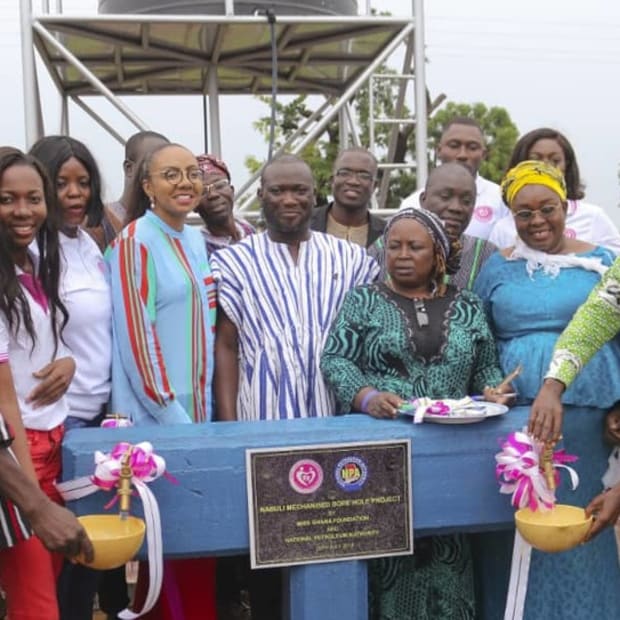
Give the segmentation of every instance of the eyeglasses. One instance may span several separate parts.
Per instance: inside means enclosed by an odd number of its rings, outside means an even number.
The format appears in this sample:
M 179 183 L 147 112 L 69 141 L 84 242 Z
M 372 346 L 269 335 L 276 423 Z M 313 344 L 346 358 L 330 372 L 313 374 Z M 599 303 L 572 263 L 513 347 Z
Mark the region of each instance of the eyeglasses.
M 530 221 L 535 214 L 540 214 L 543 218 L 548 219 L 552 217 L 558 209 L 558 205 L 545 205 L 536 210 L 524 209 L 517 211 L 513 211 L 514 218 L 524 222 Z
M 228 189 L 230 186 L 230 182 L 226 179 L 221 179 L 215 182 L 205 185 L 204 190 L 204 194 L 208 195 L 214 192 L 219 192 Z
M 369 183 L 374 180 L 374 175 L 366 171 L 354 170 L 346 168 L 342 168 L 335 171 L 335 176 L 345 180 L 350 179 L 354 177 L 359 181 Z
M 189 168 L 184 171 L 175 167 L 171 167 L 157 173 L 156 174 L 164 179 L 171 184 L 177 184 L 181 182 L 184 176 L 192 183 L 202 182 L 204 177 L 203 172 L 200 168 Z

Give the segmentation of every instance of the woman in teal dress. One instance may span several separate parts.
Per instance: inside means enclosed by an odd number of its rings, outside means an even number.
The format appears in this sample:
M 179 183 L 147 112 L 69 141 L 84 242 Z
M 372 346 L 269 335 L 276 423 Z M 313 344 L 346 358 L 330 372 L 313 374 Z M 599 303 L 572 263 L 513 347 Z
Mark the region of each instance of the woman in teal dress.
M 483 266 L 474 288 L 483 300 L 496 340 L 503 370 L 509 370 L 519 363 L 523 363 L 523 372 L 514 382 L 520 404 L 530 404 L 536 396 L 551 360 L 553 349 L 560 334 L 614 259 L 607 250 L 563 235 L 566 210 L 566 189 L 561 173 L 555 168 L 541 162 L 524 161 L 508 172 L 502 185 L 505 200 L 513 213 L 518 235 L 515 246 L 493 256 Z M 620 617 L 620 586 L 596 577 L 602 574 L 616 574 L 620 580 L 617 555 L 610 531 L 589 545 L 556 556 L 533 551 L 524 617 L 528 619 L 603 618 Z M 566 409 L 563 432 L 565 450 L 580 457 L 576 467 L 580 477 L 580 484 L 576 492 L 567 491 L 564 484 L 558 492 L 558 502 L 585 506 L 590 498 L 601 490 L 600 478 L 606 470 L 608 450 L 604 445 L 601 432 L 605 411 L 620 399 L 620 343 L 616 340 L 602 347 L 563 396 Z M 512 542 L 505 537 L 486 536 L 482 557 L 501 554 L 508 568 Z M 506 592 L 507 570 L 502 579 L 496 565 L 493 576 L 483 584 L 485 598 Z M 486 617 L 499 617 L 500 609 L 491 610 L 486 606 Z
M 340 412 L 361 411 L 377 417 L 394 417 L 404 400 L 416 397 L 459 398 L 469 394 L 485 392 L 489 399 L 501 402 L 506 399 L 494 388 L 502 379 L 494 343 L 479 299 L 469 291 L 460 291 L 444 283 L 446 274 L 458 268 L 457 244 L 449 242 L 439 218 L 424 209 L 407 209 L 392 218 L 385 232 L 386 267 L 390 277 L 389 283 L 380 282 L 350 290 L 328 336 L 322 355 L 321 369 L 336 395 Z M 475 610 L 471 558 L 467 537 L 459 535 L 417 539 L 415 555 L 370 561 L 371 619 L 379 620 L 475 618 Z

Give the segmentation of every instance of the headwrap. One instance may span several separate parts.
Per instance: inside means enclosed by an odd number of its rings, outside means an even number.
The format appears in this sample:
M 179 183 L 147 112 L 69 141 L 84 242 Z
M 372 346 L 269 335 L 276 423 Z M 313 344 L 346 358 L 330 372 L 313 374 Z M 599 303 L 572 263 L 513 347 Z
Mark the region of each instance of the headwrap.
M 517 193 L 525 186 L 534 184 L 546 186 L 556 193 L 563 201 L 567 201 L 567 192 L 564 177 L 559 169 L 544 162 L 535 160 L 527 160 L 521 162 L 507 172 L 502 181 L 501 186 L 503 200 L 510 207 Z
M 447 235 L 441 219 L 432 212 L 420 207 L 421 208 L 407 208 L 400 211 L 390 219 L 385 229 L 383 241 L 386 248 L 389 234 L 394 224 L 403 219 L 413 219 L 420 223 L 427 231 L 432 240 L 437 252 L 441 257 L 447 274 L 455 274 L 460 265 L 459 243 L 453 243 Z
M 203 154 L 197 156 L 198 167 L 202 170 L 204 175 L 215 174 L 222 174 L 226 176 L 229 182 L 231 181 L 230 173 L 226 163 L 213 155 L 209 154 Z

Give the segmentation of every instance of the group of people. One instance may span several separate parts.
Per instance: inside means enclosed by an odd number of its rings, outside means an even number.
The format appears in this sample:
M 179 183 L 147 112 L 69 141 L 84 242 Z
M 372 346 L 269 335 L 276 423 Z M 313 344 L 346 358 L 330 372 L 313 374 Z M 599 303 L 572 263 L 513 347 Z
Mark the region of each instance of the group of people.
M 0 554 L 0 584 L 6 595 L 10 618 L 90 618 L 95 594 L 111 619 L 129 604 L 122 571 L 100 573 L 62 561 L 62 554 L 93 553 L 82 529 L 63 508 L 54 483 L 61 474 L 60 447 L 70 428 L 98 426 L 107 412 L 128 415 L 135 426 L 285 419 L 362 412 L 378 418 L 395 418 L 404 402 L 416 397 L 457 398 L 478 393 L 498 403 L 532 404 L 530 429 L 537 438 L 556 441 L 562 431 L 567 448 L 581 456 L 581 500 L 598 515 L 593 534 L 618 517 L 620 491 L 597 496 L 608 455 L 599 429 L 606 419 L 611 440 L 618 440 L 620 417 L 613 408 L 620 399 L 620 346 L 613 338 L 620 325 L 616 253 L 620 252 L 620 235 L 601 208 L 583 202 L 583 189 L 573 148 L 559 132 L 540 128 L 519 139 L 501 188 L 477 174 L 486 152 L 484 135 L 475 120 L 455 117 L 445 128 L 437 148 L 441 165 L 431 171 L 425 188 L 408 198 L 389 223 L 369 212 L 378 172 L 377 159 L 364 148 L 343 149 L 333 164 L 332 203 L 317 208 L 312 170 L 301 158 L 284 154 L 262 169 L 258 197 L 266 230 L 260 232 L 233 212 L 234 189 L 228 166 L 212 154 L 197 155 L 155 132 L 140 132 L 127 141 L 123 166 L 125 185 L 120 200 L 103 205 L 98 166 L 85 144 L 65 136 L 44 137 L 26 154 L 11 148 L 0 149 L 0 409 L 4 422 L 0 452 L 37 492 L 24 494 L 2 478 L 5 541 Z M 461 534 L 418 540 L 415 556 L 370 561 L 370 607 L 372 620 L 470 618 L 483 614 L 485 593 L 506 587 L 479 568 L 491 548 L 510 561 L 505 540 L 472 541 Z M 558 558 L 533 555 L 532 572 L 543 575 L 528 592 L 526 617 L 585 617 L 580 608 L 607 618 L 620 614 L 617 559 L 609 529 L 587 546 Z M 253 619 L 281 617 L 279 571 L 245 571 L 243 561 L 201 559 L 166 561 L 161 599 L 147 619 L 217 618 L 216 593 L 233 598 L 236 590 L 225 585 L 240 578 L 249 589 Z M 593 331 L 578 308 L 597 285 L 590 299 L 606 329 L 585 346 L 583 334 Z M 146 591 L 147 571 L 141 566 L 134 605 L 139 608 Z M 520 362 L 525 370 L 511 385 L 501 379 Z M 188 226 L 187 216 L 198 212 L 203 226 Z M 592 589 L 593 574 L 610 576 Z

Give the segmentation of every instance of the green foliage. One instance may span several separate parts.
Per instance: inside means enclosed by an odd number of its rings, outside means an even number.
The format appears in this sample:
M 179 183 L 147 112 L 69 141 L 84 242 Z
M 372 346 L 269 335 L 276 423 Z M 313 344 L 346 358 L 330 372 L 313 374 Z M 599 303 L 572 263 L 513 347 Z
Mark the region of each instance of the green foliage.
M 473 104 L 449 102 L 433 113 L 428 123 L 429 164 L 435 165 L 435 149 L 445 125 L 453 116 L 467 116 L 475 118 L 481 125 L 487 142 L 488 154 L 480 169 L 481 175 L 496 182 L 500 181 L 519 133 L 507 111 L 500 107 L 487 108 L 482 102 Z M 319 205 L 326 202 L 330 189 L 332 166 L 339 150 L 339 138 L 337 122 L 333 121 L 328 126 L 322 136 L 302 150 L 301 156 L 312 168 L 316 181 Z M 288 103 L 276 102 L 276 130 L 274 152 L 282 146 L 312 113 L 305 95 L 299 95 Z M 395 117 L 398 88 L 398 80 L 377 80 L 375 84 L 374 117 Z M 402 170 L 391 172 L 388 192 L 385 204 L 386 208 L 397 208 L 402 200 L 416 189 L 415 171 Z M 360 138 L 363 145 L 369 145 L 369 94 L 367 85 L 362 88 L 353 102 L 353 106 L 360 132 Z M 401 126 L 398 133 L 393 162 L 403 162 L 412 158 L 415 152 L 415 124 Z M 385 161 L 390 138 L 391 125 L 375 124 L 375 154 L 380 161 Z M 254 123 L 254 127 L 268 140 L 270 128 L 270 116 L 264 116 Z M 254 173 L 266 159 L 250 156 L 246 158 L 246 167 Z M 398 116 L 404 118 L 412 117 L 411 111 L 405 106 Z M 392 70 L 384 67 L 379 71 L 384 74 L 397 74 Z M 270 104 L 270 97 L 259 97 L 266 105 Z

